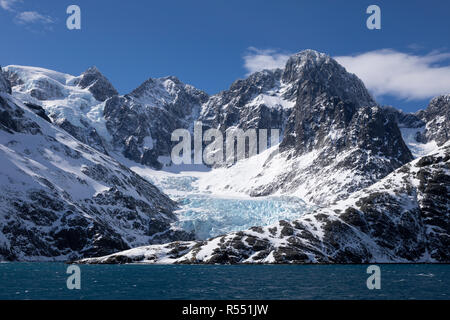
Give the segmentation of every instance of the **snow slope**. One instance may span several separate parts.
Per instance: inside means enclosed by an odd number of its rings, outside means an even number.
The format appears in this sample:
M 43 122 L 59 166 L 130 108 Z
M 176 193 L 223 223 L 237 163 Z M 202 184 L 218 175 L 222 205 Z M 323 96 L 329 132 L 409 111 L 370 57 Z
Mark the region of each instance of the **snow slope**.
M 422 142 L 418 141 L 418 138 L 425 133 L 426 129 L 426 125 L 422 127 L 416 128 L 399 127 L 402 134 L 403 139 L 413 155 L 415 159 L 416 158 L 426 155 L 438 148 L 438 146 L 435 140 L 432 140 L 428 142 Z
M 106 153 L 111 142 L 111 138 L 106 127 L 106 122 L 103 116 L 104 99 L 117 94 L 115 90 L 105 77 L 94 67 L 89 69 L 80 76 L 74 76 L 42 68 L 22 66 L 6 66 L 4 71 L 12 83 L 13 95 L 22 102 L 40 106 L 44 109 L 53 122 L 67 131 L 79 140 L 90 145 L 100 151 Z

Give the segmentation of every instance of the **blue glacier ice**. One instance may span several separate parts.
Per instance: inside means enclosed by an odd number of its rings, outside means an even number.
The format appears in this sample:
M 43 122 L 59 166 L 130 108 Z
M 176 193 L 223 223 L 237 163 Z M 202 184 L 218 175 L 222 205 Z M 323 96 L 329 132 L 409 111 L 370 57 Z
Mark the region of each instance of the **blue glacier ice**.
M 253 226 L 264 226 L 272 224 L 280 220 L 285 220 L 290 221 L 299 218 L 303 213 L 311 212 L 314 208 L 298 198 L 285 196 L 279 197 L 245 198 L 238 198 L 217 196 L 203 193 L 199 193 L 193 185 L 196 179 L 195 177 L 187 176 L 168 176 L 158 182 L 159 187 L 170 194 L 179 204 L 179 210 L 176 211 L 179 221 L 174 224 L 176 226 L 190 232 L 194 232 L 197 238 L 203 240 L 230 232 L 248 229 Z

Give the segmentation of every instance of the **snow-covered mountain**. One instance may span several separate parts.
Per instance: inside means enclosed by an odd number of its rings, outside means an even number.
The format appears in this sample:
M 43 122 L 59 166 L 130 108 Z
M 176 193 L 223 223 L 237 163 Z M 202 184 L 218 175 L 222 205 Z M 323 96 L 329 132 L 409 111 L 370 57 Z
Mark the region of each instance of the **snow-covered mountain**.
M 102 257 L 83 260 L 79 263 L 101 264 L 116 263 L 208 264 L 263 263 L 362 263 L 417 262 L 450 262 L 450 141 L 432 153 L 403 166 L 371 186 L 353 194 L 348 198 L 326 208 L 319 209 L 292 222 L 282 221 L 267 227 L 254 227 L 244 231 L 231 233 L 204 241 L 176 242 L 137 248 Z
M 15 98 L 8 94 L 9 88 L 5 87 L 0 92 L 0 260 L 63 260 L 105 254 L 145 244 L 162 243 L 179 239 L 192 239 L 192 235 L 170 227 L 178 219 L 173 212 L 177 205 L 149 182 L 113 159 L 82 143 L 61 129 L 51 124 Z M 7 83 L 1 73 L 0 83 Z
M 106 154 L 118 153 L 135 162 L 161 169 L 163 164 L 170 163 L 170 154 L 172 146 L 171 135 L 174 130 L 181 128 L 190 129 L 199 116 L 202 104 L 208 100 L 207 94 L 189 85 L 183 83 L 175 77 L 155 79 L 150 78 L 129 94 L 120 96 L 108 80 L 94 67 L 90 68 L 78 77 L 40 68 L 17 66 L 9 66 L 5 68 L 5 73 L 12 85 L 14 96 L 24 103 L 43 108 L 54 123 L 62 128 L 79 140 Z
M 41 68 L 13 66 L 4 67 L 5 78 L 0 75 L 1 106 L 0 133 L 1 161 L 6 164 L 0 171 L 0 259 L 68 259 L 102 255 L 136 246 L 180 240 L 190 240 L 146 247 L 88 262 L 117 262 L 144 261 L 161 263 L 318 262 L 448 261 L 448 167 L 450 95 L 435 97 L 426 110 L 411 114 L 377 105 L 362 82 L 327 55 L 311 50 L 305 50 L 291 57 L 283 69 L 265 70 L 233 83 L 229 89 L 211 96 L 173 77 L 150 79 L 129 94 L 119 95 L 109 81 L 94 67 L 77 77 Z M 184 173 L 179 177 L 168 175 L 168 171 L 177 172 L 186 170 L 170 168 L 171 134 L 176 128 L 192 129 L 195 121 L 201 121 L 205 128 L 216 128 L 222 131 L 241 129 L 280 129 L 280 144 L 231 166 L 203 168 L 206 172 Z M 252 225 L 250 215 L 238 220 L 238 213 L 227 214 L 228 205 L 231 211 L 247 207 L 279 208 L 256 222 L 289 219 L 270 226 L 260 226 L 234 233 L 241 221 L 243 230 Z M 153 182 L 161 187 L 178 185 L 183 190 L 172 190 L 171 197 L 180 201 L 182 207 L 176 210 L 175 203 L 153 186 Z M 206 241 L 191 241 L 198 226 L 204 235 L 229 234 Z M 249 197 L 266 197 L 256 206 Z M 217 219 L 209 219 L 208 215 L 216 209 L 219 213 Z M 299 202 L 298 220 L 292 207 Z M 232 229 L 225 229 L 226 221 L 233 221 Z M 241 199 L 240 205 L 230 205 L 237 199 Z M 286 204 L 287 199 L 294 199 L 292 206 Z M 289 208 L 289 214 L 283 217 L 284 208 Z M 192 227 L 179 230 L 184 224 Z
M 280 73 L 281 85 L 289 95 L 284 96 L 290 98 L 290 114 L 285 128 L 281 127 L 285 132 L 279 148 L 272 153 L 266 152 L 226 170 L 219 169 L 220 175 L 215 172 L 201 183 L 205 189 L 212 190 L 242 192 L 255 196 L 261 196 L 273 194 L 292 194 L 315 204 L 324 205 L 346 197 L 350 194 L 374 183 L 402 165 L 412 160 L 411 152 L 405 144 L 395 119 L 376 104 L 362 82 L 354 75 L 349 73 L 333 59 L 326 55 L 307 49 L 289 59 L 283 72 L 276 72 Z M 242 112 L 250 106 L 234 107 Z M 228 105 L 223 110 L 231 109 Z M 257 88 L 265 88 L 262 84 Z M 273 87 L 272 82 L 267 87 Z
M 199 115 L 201 106 L 208 98 L 207 94 L 189 85 L 183 83 L 175 77 L 167 77 L 158 79 L 149 79 L 131 93 L 124 96 L 117 96 L 106 101 L 104 112 L 104 116 L 108 130 L 114 141 L 114 148 L 119 151 L 128 159 L 159 169 L 165 164 L 170 164 L 170 155 L 173 144 L 171 140 L 171 135 L 174 130 L 182 128 L 192 130 L 195 121 Z

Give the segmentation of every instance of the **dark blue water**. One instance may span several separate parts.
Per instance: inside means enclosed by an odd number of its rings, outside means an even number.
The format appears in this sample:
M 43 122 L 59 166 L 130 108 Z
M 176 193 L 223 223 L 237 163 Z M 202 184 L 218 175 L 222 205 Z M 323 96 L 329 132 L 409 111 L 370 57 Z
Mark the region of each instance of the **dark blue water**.
M 164 266 L 144 265 L 81 265 L 81 290 L 72 291 L 67 289 L 66 282 L 68 276 L 66 273 L 67 265 L 59 263 L 1 263 L 0 268 L 0 299 L 165 299 L 334 299 L 450 299 L 450 265 L 381 265 L 381 290 L 368 290 L 366 285 L 367 275 L 365 265 L 277 266 Z

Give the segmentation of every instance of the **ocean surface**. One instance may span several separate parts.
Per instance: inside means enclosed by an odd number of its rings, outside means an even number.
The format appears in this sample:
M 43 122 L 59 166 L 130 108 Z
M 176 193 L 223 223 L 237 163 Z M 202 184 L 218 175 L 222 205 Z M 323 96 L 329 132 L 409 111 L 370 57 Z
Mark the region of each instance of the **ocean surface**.
M 81 290 L 68 290 L 66 282 L 70 275 L 66 274 L 68 265 L 61 263 L 0 263 L 0 299 L 149 299 L 153 300 L 182 299 L 204 300 L 241 299 L 290 299 L 294 300 L 313 299 L 450 299 L 450 265 L 379 265 L 381 269 L 381 290 L 368 290 L 366 283 L 368 277 L 366 265 L 298 265 L 294 266 L 282 265 L 205 266 L 115 265 L 81 265 Z

